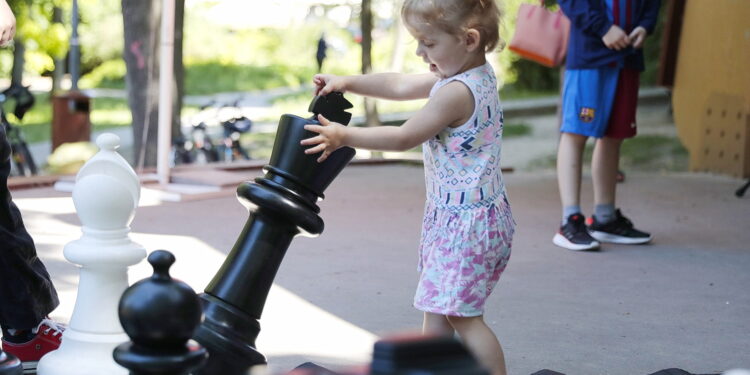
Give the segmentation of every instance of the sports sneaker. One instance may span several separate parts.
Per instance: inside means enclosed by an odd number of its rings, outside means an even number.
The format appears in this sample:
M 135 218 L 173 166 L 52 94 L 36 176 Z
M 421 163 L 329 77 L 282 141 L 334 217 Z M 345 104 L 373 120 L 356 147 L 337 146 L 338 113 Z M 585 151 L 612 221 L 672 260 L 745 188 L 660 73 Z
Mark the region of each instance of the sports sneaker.
M 588 228 L 591 236 L 602 242 L 621 244 L 644 244 L 651 241 L 652 236 L 648 233 L 635 229 L 631 221 L 622 215 L 618 208 L 615 212 L 615 219 L 606 223 L 601 223 L 597 222 L 595 216 L 592 220 Z
M 600 243 L 591 236 L 588 232 L 585 223 L 585 219 L 583 215 L 579 214 L 572 214 L 567 219 L 565 224 L 560 227 L 560 229 L 553 238 L 553 243 L 558 246 L 571 250 L 577 251 L 586 250 L 595 250 L 600 247 Z
M 3 350 L 21 360 L 24 368 L 24 374 L 31 374 L 36 373 L 37 364 L 40 358 L 49 352 L 58 349 L 62 340 L 62 336 L 65 326 L 45 318 L 39 324 L 32 332 L 34 335 L 31 340 L 23 343 L 12 343 L 3 338 L 2 343 Z

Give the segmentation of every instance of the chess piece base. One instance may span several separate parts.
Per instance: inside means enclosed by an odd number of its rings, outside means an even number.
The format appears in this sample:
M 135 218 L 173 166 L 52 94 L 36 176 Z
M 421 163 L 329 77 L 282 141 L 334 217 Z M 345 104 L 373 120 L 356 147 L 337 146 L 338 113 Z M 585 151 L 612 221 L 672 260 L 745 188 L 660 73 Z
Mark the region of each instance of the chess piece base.
M 23 369 L 21 361 L 16 358 L 5 353 L 0 350 L 0 375 L 22 375 Z
M 62 343 L 59 349 L 46 354 L 39 362 L 37 370 L 37 375 L 99 375 L 103 374 L 114 375 L 127 375 L 128 371 L 116 363 L 112 358 L 112 352 L 116 346 L 129 340 L 128 336 L 123 333 L 105 334 L 80 332 L 68 327 L 64 333 Z

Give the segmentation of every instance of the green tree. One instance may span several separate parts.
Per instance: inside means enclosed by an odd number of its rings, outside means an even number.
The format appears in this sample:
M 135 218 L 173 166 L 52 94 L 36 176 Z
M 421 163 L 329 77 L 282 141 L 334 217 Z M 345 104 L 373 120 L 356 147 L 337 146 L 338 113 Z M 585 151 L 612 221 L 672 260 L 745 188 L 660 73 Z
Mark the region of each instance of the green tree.
M 55 21 L 56 9 L 64 9 L 70 6 L 70 0 L 12 0 L 8 2 L 17 19 L 17 31 L 14 43 L 14 55 L 12 73 L 12 82 L 20 83 L 24 71 L 40 74 L 55 69 L 55 61 L 63 59 L 68 49 L 68 32 L 63 24 Z

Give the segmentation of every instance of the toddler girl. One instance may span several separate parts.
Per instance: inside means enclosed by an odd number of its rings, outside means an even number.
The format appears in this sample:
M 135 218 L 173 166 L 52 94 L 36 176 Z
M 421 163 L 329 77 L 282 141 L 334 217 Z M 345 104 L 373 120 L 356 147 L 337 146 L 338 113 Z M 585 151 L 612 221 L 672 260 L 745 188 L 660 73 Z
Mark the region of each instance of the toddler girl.
M 424 312 L 423 332 L 427 333 L 450 334 L 456 332 L 479 361 L 495 375 L 506 374 L 503 351 L 495 335 L 483 320 L 484 305 L 509 260 L 514 225 L 500 168 L 503 115 L 499 99 L 495 74 L 484 55 L 500 43 L 498 32 L 501 13 L 494 0 L 406 0 L 401 13 L 409 31 L 418 41 L 416 53 L 428 65 L 430 73 L 412 75 L 389 73 L 349 76 L 315 75 L 316 94 L 325 95 L 333 91 L 347 91 L 366 96 L 395 100 L 430 98 L 425 106 L 401 126 L 347 127 L 319 116 L 320 125 L 307 125 L 306 129 L 318 134 L 301 142 L 308 154 L 320 154 L 318 161 L 322 162 L 339 147 L 346 146 L 376 150 L 408 150 L 423 143 L 427 196 L 419 254 L 419 281 L 413 306 Z

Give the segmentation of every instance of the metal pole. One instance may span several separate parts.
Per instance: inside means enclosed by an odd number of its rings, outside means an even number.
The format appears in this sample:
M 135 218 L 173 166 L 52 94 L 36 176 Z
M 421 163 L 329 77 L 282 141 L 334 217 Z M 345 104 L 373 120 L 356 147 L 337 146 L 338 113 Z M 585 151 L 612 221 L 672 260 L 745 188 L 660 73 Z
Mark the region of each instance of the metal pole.
M 171 145 L 171 133 L 173 109 L 172 103 L 174 44 L 175 0 L 164 0 L 162 4 L 161 36 L 159 96 L 158 132 L 157 155 L 157 173 L 160 185 L 164 185 L 168 184 L 170 179 L 169 172 L 169 163 L 168 156 Z
M 71 77 L 71 90 L 78 91 L 79 67 L 80 63 L 79 59 L 80 47 L 78 35 L 78 4 L 77 0 L 73 0 L 72 13 L 72 34 L 70 44 L 70 48 L 69 65 Z

